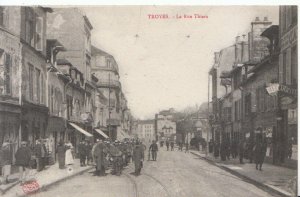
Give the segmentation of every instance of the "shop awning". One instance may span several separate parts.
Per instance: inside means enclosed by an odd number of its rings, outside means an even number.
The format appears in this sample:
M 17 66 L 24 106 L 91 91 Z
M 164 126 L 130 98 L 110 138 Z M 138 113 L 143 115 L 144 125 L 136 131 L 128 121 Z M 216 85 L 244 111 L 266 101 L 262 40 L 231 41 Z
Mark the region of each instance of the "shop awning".
M 105 139 L 109 138 L 103 131 L 99 129 L 96 129 L 94 130 L 105 138 L 107 138 Z
M 71 123 L 69 122 L 70 125 L 78 131 L 87 136 L 88 137 L 93 137 L 93 135 L 89 133 L 77 125 L 73 123 Z

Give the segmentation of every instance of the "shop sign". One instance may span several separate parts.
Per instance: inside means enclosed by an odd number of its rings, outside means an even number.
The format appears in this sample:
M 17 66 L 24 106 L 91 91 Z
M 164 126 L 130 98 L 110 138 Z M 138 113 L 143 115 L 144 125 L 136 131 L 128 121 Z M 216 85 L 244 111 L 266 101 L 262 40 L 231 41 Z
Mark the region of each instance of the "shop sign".
M 295 109 L 288 109 L 288 124 L 297 124 L 297 118 L 298 120 L 297 115 L 297 108 Z
M 268 93 L 268 94 L 273 96 L 276 95 L 276 94 L 279 90 L 279 84 L 277 83 L 270 83 L 266 89 Z
M 295 26 L 289 31 L 284 35 L 282 36 L 281 41 L 281 51 L 282 51 L 291 46 L 295 43 L 297 42 L 297 27 L 298 29 L 297 25 Z
M 280 100 L 281 105 L 288 105 L 292 103 L 294 99 L 288 96 L 284 96 L 286 97 L 281 97 Z
M 283 93 L 288 95 L 297 96 L 297 89 L 289 87 L 288 86 L 276 83 L 270 83 L 266 88 L 267 91 L 269 95 L 273 96 L 277 94 L 279 92 Z

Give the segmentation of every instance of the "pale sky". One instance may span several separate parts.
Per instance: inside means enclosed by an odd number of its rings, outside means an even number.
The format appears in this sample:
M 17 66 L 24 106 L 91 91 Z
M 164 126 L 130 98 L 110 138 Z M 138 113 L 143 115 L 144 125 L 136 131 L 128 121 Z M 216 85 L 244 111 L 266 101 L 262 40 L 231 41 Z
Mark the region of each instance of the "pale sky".
M 256 16 L 260 16 L 261 21 L 266 15 L 273 24 L 278 24 L 279 7 L 275 6 L 264 7 L 260 6 L 225 6 L 221 7 L 201 6 L 101 6 L 97 7 L 87 7 L 83 9 L 94 28 L 92 32 L 92 44 L 114 56 L 119 66 L 123 91 L 127 98 L 129 107 L 136 118 L 154 118 L 154 114 L 160 110 L 172 108 L 178 110 L 207 101 L 207 91 L 208 71 L 211 67 L 213 62 L 213 53 L 233 44 L 236 36 L 248 33 Z M 192 14 L 207 15 L 209 19 L 176 19 L 176 15 Z M 167 14 L 170 19 L 149 19 L 147 14 Z

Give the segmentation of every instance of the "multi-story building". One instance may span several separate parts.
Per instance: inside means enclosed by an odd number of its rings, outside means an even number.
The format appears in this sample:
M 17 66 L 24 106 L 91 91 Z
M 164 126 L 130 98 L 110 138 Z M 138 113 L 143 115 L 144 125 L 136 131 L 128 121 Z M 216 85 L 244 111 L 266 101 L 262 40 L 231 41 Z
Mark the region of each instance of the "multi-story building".
M 54 39 L 58 39 L 65 49 L 56 55 L 57 69 L 70 78 L 70 81 L 65 84 L 64 95 L 65 95 L 64 100 L 65 105 L 64 107 L 65 117 L 68 121 L 66 132 L 66 140 L 70 140 L 76 148 L 78 141 L 91 136 L 95 124 L 93 116 L 97 112 L 96 101 L 96 94 L 97 89 L 94 83 L 97 79 L 92 77 L 91 72 L 91 31 L 93 27 L 86 16 L 77 8 L 55 8 L 52 13 L 48 15 L 47 27 L 48 31 L 47 37 L 49 40 Z
M 280 138 L 282 142 L 280 157 L 280 162 L 285 162 L 286 158 L 290 159 L 297 160 L 297 113 L 298 105 L 297 101 L 298 75 L 298 45 L 297 47 L 298 39 L 298 20 L 297 6 L 280 6 L 279 19 L 279 43 L 280 47 L 279 64 L 279 87 L 277 92 L 278 96 L 279 108 L 278 123 L 282 126 L 280 129 L 281 133 Z
M 46 76 L 46 31 L 47 13 L 53 10 L 43 7 L 0 7 L 0 25 L 1 39 L 0 49 L 1 57 L 0 70 L 1 118 L 1 141 L 9 140 L 13 143 L 12 148 L 14 153 L 21 140 L 29 141 L 30 145 L 34 147 L 35 140 L 46 136 L 46 132 L 48 117 L 48 109 L 46 106 L 46 86 L 45 82 Z
M 108 100 L 107 106 L 103 109 L 102 113 L 104 118 L 102 120 L 101 124 L 103 127 L 104 131 L 110 138 L 114 140 L 118 138 L 119 139 L 123 138 L 124 132 L 122 126 L 122 119 L 123 113 L 127 108 L 127 103 L 125 99 L 122 99 L 122 89 L 121 84 L 119 80 L 119 72 L 118 65 L 113 56 L 99 49 L 92 45 L 92 72 L 99 80 L 97 83 L 97 87 Z
M 157 114 L 155 114 L 155 128 L 156 140 L 163 141 L 170 137 L 175 135 L 176 133 L 176 123 L 173 119 L 174 109 L 172 108 L 168 109 L 170 110 L 165 110 L 161 111 Z
M 155 121 L 153 120 L 140 120 L 142 121 L 138 121 L 138 132 L 137 130 L 138 138 L 141 140 L 146 143 L 150 143 L 153 141 L 151 140 L 156 140 L 155 131 Z

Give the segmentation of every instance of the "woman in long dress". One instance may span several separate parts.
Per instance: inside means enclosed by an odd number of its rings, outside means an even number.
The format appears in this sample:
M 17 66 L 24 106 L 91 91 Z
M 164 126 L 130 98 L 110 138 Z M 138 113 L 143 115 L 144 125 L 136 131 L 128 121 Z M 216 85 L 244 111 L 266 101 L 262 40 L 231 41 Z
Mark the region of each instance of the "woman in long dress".
M 72 165 L 74 164 L 74 160 L 72 152 L 72 149 L 73 147 L 71 143 L 67 143 L 69 144 L 66 144 L 66 150 L 67 148 L 65 155 L 65 164 L 68 165 Z
M 57 152 L 59 167 L 59 169 L 64 169 L 65 165 L 66 151 L 66 147 L 62 141 L 60 141 L 58 146 L 57 148 Z

